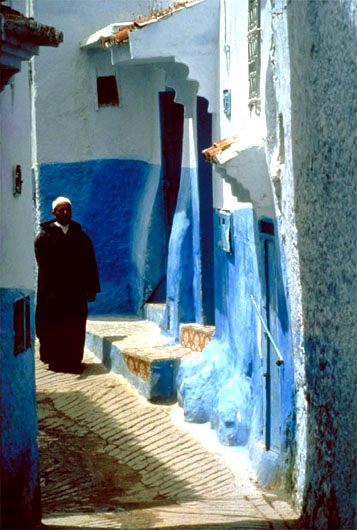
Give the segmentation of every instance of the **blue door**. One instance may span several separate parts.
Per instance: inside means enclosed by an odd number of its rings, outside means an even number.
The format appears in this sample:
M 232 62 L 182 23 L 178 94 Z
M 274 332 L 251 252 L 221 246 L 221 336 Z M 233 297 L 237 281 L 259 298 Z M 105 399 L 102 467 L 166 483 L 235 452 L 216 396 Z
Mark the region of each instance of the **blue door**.
M 212 177 L 212 164 L 208 164 L 202 154 L 202 150 L 212 145 L 212 116 L 208 111 L 208 102 L 205 98 L 197 97 L 197 139 L 198 161 L 198 173 L 200 232 L 201 256 L 202 284 L 202 322 L 205 326 L 214 324 L 214 272 L 213 241 L 213 200 Z
M 264 381 L 264 440 L 266 449 L 280 452 L 281 429 L 281 411 L 280 378 L 282 368 L 276 363 L 279 359 L 273 346 L 267 334 L 263 332 L 262 337 L 262 349 L 264 369 L 263 371 Z M 262 288 L 262 314 L 268 329 L 275 343 L 277 343 L 278 321 L 277 271 L 277 259 L 274 236 L 274 225 L 271 221 L 263 220 L 259 222 L 261 250 L 261 259 L 263 275 Z
M 161 180 L 161 197 L 163 209 L 162 209 L 164 220 L 164 233 L 165 241 L 164 250 L 165 254 L 162 258 L 165 271 L 167 266 L 168 244 L 170 235 L 176 206 L 180 180 L 183 136 L 183 106 L 174 102 L 175 92 L 169 89 L 168 91 L 159 93 L 160 124 L 161 126 L 161 153 L 162 157 Z M 166 274 L 164 274 L 158 283 L 151 292 L 150 296 L 145 301 L 145 303 L 162 303 L 166 301 Z
M 168 91 L 159 93 L 160 104 L 161 138 L 162 160 L 162 185 L 164 200 L 164 207 L 167 230 L 167 241 L 170 234 L 177 201 L 179 187 L 181 168 L 183 133 L 183 105 L 174 103 L 175 91 Z

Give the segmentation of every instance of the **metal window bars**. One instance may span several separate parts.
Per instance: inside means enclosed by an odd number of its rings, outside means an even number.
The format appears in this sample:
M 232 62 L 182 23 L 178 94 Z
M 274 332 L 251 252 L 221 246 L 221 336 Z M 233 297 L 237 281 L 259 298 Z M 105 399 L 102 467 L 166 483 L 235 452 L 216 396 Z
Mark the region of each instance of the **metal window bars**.
M 260 115 L 260 79 L 261 57 L 261 38 L 260 15 L 260 0 L 249 0 L 248 9 L 248 68 L 249 90 L 249 98 L 248 105 L 251 111 L 255 108 L 256 114 Z

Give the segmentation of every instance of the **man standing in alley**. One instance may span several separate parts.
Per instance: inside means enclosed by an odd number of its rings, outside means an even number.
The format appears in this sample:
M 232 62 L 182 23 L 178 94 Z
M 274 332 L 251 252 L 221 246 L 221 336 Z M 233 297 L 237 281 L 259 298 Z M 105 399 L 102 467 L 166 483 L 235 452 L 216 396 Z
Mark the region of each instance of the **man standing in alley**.
M 61 372 L 80 373 L 84 350 L 86 322 L 88 311 L 87 301 L 94 302 L 96 298 L 96 293 L 100 291 L 98 272 L 94 250 L 90 238 L 82 229 L 80 224 L 71 220 L 72 215 L 71 202 L 67 197 L 59 197 L 52 202 L 52 207 L 54 219 L 41 224 L 41 230 L 35 241 L 35 252 L 38 265 L 38 285 L 36 315 L 36 333 L 40 343 L 40 358 L 44 363 L 48 363 L 51 370 Z

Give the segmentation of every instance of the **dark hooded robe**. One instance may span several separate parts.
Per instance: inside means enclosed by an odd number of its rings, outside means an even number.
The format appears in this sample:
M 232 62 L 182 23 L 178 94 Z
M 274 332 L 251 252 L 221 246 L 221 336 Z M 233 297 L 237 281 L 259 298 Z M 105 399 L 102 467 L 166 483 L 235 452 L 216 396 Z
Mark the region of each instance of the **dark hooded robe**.
M 52 220 L 41 225 L 41 231 L 35 241 L 35 252 L 38 265 L 38 284 L 36 314 L 36 333 L 40 343 L 40 358 L 43 362 L 48 363 L 51 369 L 56 371 L 75 372 L 80 371 L 81 362 L 83 358 L 86 322 L 88 311 L 87 300 L 100 291 L 98 272 L 94 250 L 89 236 L 83 231 L 79 223 L 70 220 L 68 231 L 64 233 L 60 227 Z

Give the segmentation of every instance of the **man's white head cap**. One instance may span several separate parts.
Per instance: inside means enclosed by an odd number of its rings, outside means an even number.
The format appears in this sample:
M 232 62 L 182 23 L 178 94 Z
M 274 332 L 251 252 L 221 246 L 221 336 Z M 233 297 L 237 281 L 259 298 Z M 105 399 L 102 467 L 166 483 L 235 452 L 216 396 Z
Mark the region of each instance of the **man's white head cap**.
M 69 203 L 67 204 L 71 205 L 71 202 L 69 198 L 62 196 L 58 196 L 52 203 L 52 211 L 54 212 L 55 209 L 57 205 L 64 203 Z

